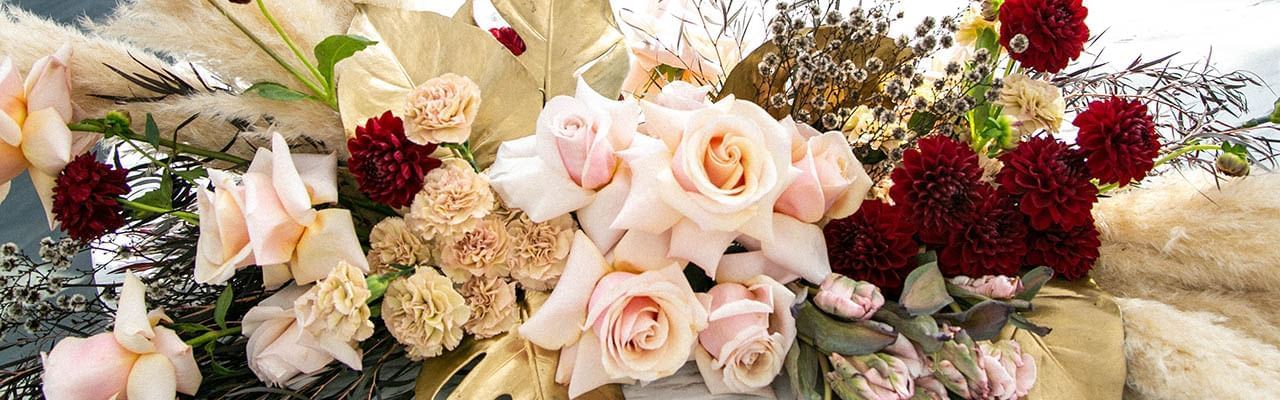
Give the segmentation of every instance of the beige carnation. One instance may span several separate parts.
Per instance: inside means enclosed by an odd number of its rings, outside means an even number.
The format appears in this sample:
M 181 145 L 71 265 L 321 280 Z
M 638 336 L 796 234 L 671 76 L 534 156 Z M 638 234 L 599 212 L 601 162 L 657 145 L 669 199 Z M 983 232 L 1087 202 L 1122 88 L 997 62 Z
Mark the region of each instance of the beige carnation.
M 463 327 L 478 338 L 486 338 L 507 332 L 516 326 L 516 299 L 515 286 L 500 278 L 488 278 L 478 277 L 467 281 L 461 288 L 461 292 L 472 310 L 471 319 Z
M 374 226 L 369 236 L 370 248 L 367 258 L 373 275 L 392 271 L 396 265 L 403 266 L 417 266 L 424 265 L 430 262 L 430 249 L 425 241 L 421 239 L 418 235 L 410 230 L 404 219 L 394 217 L 383 220 Z
M 983 152 L 979 152 L 978 157 L 979 165 L 983 172 L 980 181 L 990 184 L 995 182 L 996 177 L 1004 166 L 1003 162 L 996 158 L 989 157 Z
M 425 240 L 429 240 L 456 235 L 471 229 L 478 220 L 489 215 L 495 206 L 495 197 L 485 176 L 475 172 L 465 160 L 454 158 L 445 159 L 442 166 L 433 170 L 426 175 L 423 188 L 415 197 L 406 221 L 411 229 Z
M 519 212 L 508 223 L 507 227 L 511 237 L 511 247 L 508 259 L 511 277 L 530 290 L 549 290 L 555 286 L 564 270 L 566 259 L 572 244 L 575 228 L 573 220 L 568 214 L 542 223 L 534 223 L 525 213 Z
M 418 268 L 413 275 L 393 281 L 388 287 L 382 305 L 381 315 L 389 331 L 406 349 L 411 360 L 421 360 L 440 355 L 445 350 L 452 350 L 459 344 L 463 336 L 463 327 L 470 318 L 471 311 L 463 297 L 453 287 L 452 282 L 433 268 Z
M 298 320 L 307 331 L 318 338 L 321 342 L 330 341 L 345 343 L 367 339 L 373 332 L 373 324 L 370 320 L 370 310 L 366 304 L 371 295 L 362 271 L 344 261 L 338 261 L 337 266 L 322 280 L 318 282 L 294 302 L 295 312 Z
M 1004 113 L 1015 120 L 1014 125 L 1016 131 L 1022 136 L 1043 129 L 1051 133 L 1057 133 L 1064 119 L 1065 103 L 1059 88 L 1047 82 L 1031 78 L 1023 74 L 1015 74 L 1005 78 L 1003 86 L 1000 91 L 997 103 L 1004 107 Z
M 506 263 L 510 248 L 510 237 L 500 216 L 495 214 L 478 222 L 471 230 L 444 239 L 440 244 L 440 265 L 445 274 L 455 282 L 462 283 L 474 277 L 504 277 L 509 275 L 509 267 Z
M 415 88 L 408 96 L 405 107 L 406 136 L 413 142 L 424 145 L 431 143 L 462 143 L 467 141 L 471 133 L 471 127 L 476 117 L 481 101 L 480 89 L 472 80 L 464 76 L 449 73 L 429 80 Z

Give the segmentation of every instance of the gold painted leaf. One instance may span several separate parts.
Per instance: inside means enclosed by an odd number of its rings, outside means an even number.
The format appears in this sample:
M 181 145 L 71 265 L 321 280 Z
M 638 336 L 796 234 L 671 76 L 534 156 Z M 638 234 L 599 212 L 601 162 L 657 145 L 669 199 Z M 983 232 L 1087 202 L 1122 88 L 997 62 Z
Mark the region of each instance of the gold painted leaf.
M 1088 279 L 1070 283 L 1055 279 L 1042 288 L 1033 302 L 1035 309 L 1025 314 L 1033 323 L 1054 329 L 1051 333 L 1042 337 L 1026 331 L 1007 328 L 1000 338 L 1011 338 L 1019 342 L 1023 351 L 1035 357 L 1038 373 L 1037 382 L 1027 398 L 1034 400 L 1104 399 L 1121 399 L 1126 377 L 1126 366 L 1123 346 L 1124 334 L 1120 311 L 1113 298 Z
M 415 397 L 419 399 L 435 399 L 445 388 L 450 379 L 459 374 L 465 375 L 460 382 L 449 395 L 447 399 L 487 400 L 509 395 L 514 400 L 568 400 L 567 387 L 557 384 L 554 379 L 559 356 L 559 352 L 543 349 L 522 339 L 514 332 L 487 339 L 477 340 L 469 336 L 456 348 L 441 355 L 424 361 L 416 382 Z M 620 387 L 616 385 L 608 385 L 578 397 L 584 400 L 622 400 L 623 396 Z M 526 299 L 521 302 L 521 320 L 525 319 L 546 300 L 548 294 L 541 292 L 526 292 Z M 468 371 L 463 369 L 477 359 L 481 359 Z
M 590 86 L 606 97 L 616 98 L 629 67 L 628 51 L 608 0 L 492 0 L 500 15 L 517 31 L 527 46 L 527 51 L 518 58 L 540 82 L 547 99 L 559 95 L 573 95 L 578 72 Z
M 380 42 L 338 65 L 339 108 L 344 127 L 350 136 L 356 126 L 389 110 L 401 116 L 406 96 L 417 84 L 446 73 L 453 73 L 469 77 L 481 88 L 481 105 L 474 124 L 470 141 L 481 167 L 491 163 L 501 142 L 532 134 L 542 102 L 538 81 L 500 44 L 488 32 L 435 13 L 404 10 L 361 4 L 349 32 Z

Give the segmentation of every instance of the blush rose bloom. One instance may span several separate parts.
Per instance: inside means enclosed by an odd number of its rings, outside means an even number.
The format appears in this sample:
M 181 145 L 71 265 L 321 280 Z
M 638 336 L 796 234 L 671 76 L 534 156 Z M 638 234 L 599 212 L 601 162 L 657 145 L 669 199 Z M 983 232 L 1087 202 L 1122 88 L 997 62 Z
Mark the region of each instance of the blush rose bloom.
M 621 169 L 622 163 L 615 153 L 630 147 L 637 130 L 639 108 L 635 103 L 610 100 L 597 93 L 580 79 L 574 97 L 558 96 L 550 100 L 539 115 L 535 135 L 506 142 L 500 146 L 497 159 L 488 172 L 493 187 L 508 207 L 523 210 L 533 222 L 544 222 L 576 211 L 585 232 L 599 245 L 608 250 L 623 232 L 609 228 L 628 190 L 629 180 Z
M 25 171 L 29 172 L 38 197 L 45 211 L 49 227 L 54 228 L 57 223 L 52 213 L 53 190 L 57 176 L 71 160 L 89 150 L 99 139 L 101 135 L 71 132 L 66 124 L 76 121 L 75 107 L 71 100 L 70 59 L 72 52 L 70 45 L 65 45 L 52 55 L 36 60 L 24 82 L 9 57 L 0 61 L 0 203 L 4 200 L 9 192 L 11 181 Z
M 480 88 L 471 79 L 464 76 L 448 73 L 429 80 L 418 86 L 408 95 L 404 113 L 406 125 L 406 136 L 410 141 L 422 145 L 444 143 L 464 143 L 470 138 L 472 125 L 479 110 L 481 99 Z
M 194 396 L 203 380 L 191 348 L 173 330 L 157 325 L 160 320 L 169 320 L 160 309 L 147 313 L 145 302 L 145 285 L 132 273 L 127 271 L 119 300 L 114 330 L 85 338 L 68 337 L 58 342 L 48 354 L 42 354 L 43 370 L 43 395 L 50 400 L 102 400 L 127 397 L 132 400 L 173 400 L 178 392 Z
M 556 376 L 557 382 L 568 383 L 569 397 L 577 397 L 604 384 L 646 382 L 672 375 L 687 361 L 701 331 L 706 325 L 706 313 L 682 273 L 681 263 L 648 265 L 614 257 L 609 262 L 587 235 L 579 231 L 575 236 L 564 275 L 544 305 L 519 328 L 520 335 L 540 347 L 561 351 Z
M 361 370 L 360 350 L 354 341 L 340 346 L 334 345 L 327 346 L 305 328 L 295 307 L 298 299 L 308 292 L 308 286 L 290 285 L 265 299 L 247 312 L 243 319 L 243 334 L 249 338 L 246 347 L 249 367 L 261 381 L 273 386 L 287 386 L 295 377 L 313 374 L 336 359 L 356 370 Z
M 656 235 L 669 233 L 670 239 L 666 253 L 670 258 L 694 262 L 714 278 L 725 249 L 736 240 L 751 240 L 759 243 L 764 257 L 810 281 L 818 282 L 830 272 L 821 230 L 789 216 L 772 212 L 779 197 L 800 172 L 791 165 L 791 136 L 789 130 L 754 103 L 729 98 L 700 109 L 677 110 L 641 101 L 646 121 L 641 130 L 649 136 L 637 136 L 631 148 L 621 153 L 633 172 L 632 189 L 613 224 L 613 228 L 634 230 Z
M 788 118 L 781 123 L 792 125 L 792 164 L 802 172 L 785 190 L 775 205 L 774 210 L 806 223 L 817 223 L 825 219 L 841 219 L 853 214 L 859 207 L 873 183 L 861 164 L 853 154 L 852 149 L 843 133 L 836 131 L 820 133 L 808 125 L 795 123 Z
M 200 221 L 194 277 L 197 282 L 205 284 L 223 284 L 232 277 L 238 269 L 255 264 L 244 213 L 245 203 L 245 189 L 228 173 L 216 170 L 209 170 L 209 178 L 215 187 L 213 191 L 201 187 L 197 193 L 198 207 Z
M 256 264 L 263 266 L 264 284 L 270 288 L 278 287 L 292 279 L 302 286 L 324 278 L 341 260 L 368 273 L 367 259 L 357 239 L 350 210 L 336 209 L 315 210 L 314 205 L 338 202 L 335 154 L 305 154 L 293 155 L 283 137 L 278 134 L 273 134 L 271 150 L 260 147 L 243 178 L 245 223 Z
M 766 276 L 759 276 L 743 283 L 722 283 L 714 287 L 708 293 L 697 295 L 703 306 L 709 310 L 708 327 L 699 334 L 699 346 L 695 351 L 695 359 L 705 383 L 712 394 L 737 393 L 773 397 L 768 387 L 781 370 L 787 353 L 795 339 L 795 320 L 790 310 L 796 296 L 783 285 Z

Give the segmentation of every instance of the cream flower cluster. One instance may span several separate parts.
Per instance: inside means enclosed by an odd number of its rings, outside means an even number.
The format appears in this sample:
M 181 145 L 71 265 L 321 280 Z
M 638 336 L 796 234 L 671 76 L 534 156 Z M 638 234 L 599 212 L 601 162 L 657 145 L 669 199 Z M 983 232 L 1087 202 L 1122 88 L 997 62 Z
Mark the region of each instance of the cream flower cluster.
M 472 313 L 463 296 L 455 290 L 451 281 L 432 268 L 419 268 L 412 276 L 396 280 L 389 285 L 383 301 L 381 315 L 389 331 L 406 349 L 411 359 L 420 360 L 440 355 L 446 350 L 451 350 L 459 344 L 463 336 L 463 327 L 470 319 Z

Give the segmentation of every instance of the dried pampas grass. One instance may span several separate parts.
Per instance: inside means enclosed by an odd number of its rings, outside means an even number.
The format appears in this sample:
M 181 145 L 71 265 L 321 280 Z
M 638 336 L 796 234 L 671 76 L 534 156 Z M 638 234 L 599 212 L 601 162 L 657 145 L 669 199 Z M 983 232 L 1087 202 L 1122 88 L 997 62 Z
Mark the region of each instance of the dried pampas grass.
M 1126 398 L 1178 400 L 1268 398 L 1280 393 L 1280 368 L 1276 368 L 1276 360 L 1280 360 L 1280 349 L 1233 330 L 1235 324 L 1225 324 L 1222 317 L 1211 313 L 1183 311 L 1164 303 L 1139 299 L 1117 299 L 1125 320 L 1125 349 L 1128 371 Z

